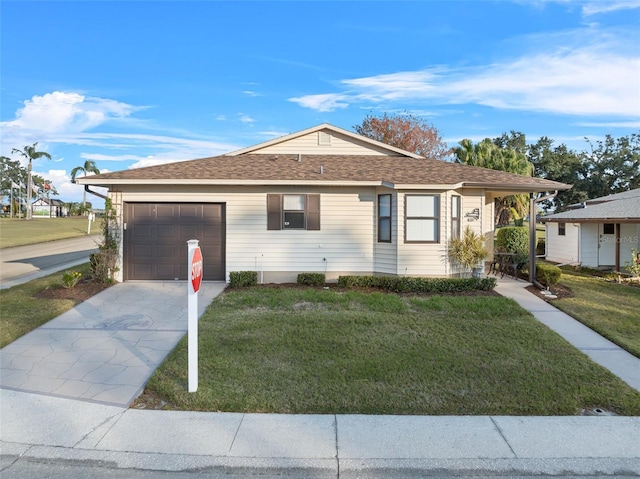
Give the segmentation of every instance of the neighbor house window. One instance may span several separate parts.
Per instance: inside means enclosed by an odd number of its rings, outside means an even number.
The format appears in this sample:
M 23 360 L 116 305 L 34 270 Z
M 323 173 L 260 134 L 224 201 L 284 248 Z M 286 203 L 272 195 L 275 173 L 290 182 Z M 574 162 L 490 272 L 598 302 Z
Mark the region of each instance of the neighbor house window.
M 452 238 L 459 238 L 461 233 L 461 224 L 460 220 L 461 214 L 461 196 L 454 195 L 451 199 L 451 232 Z
M 558 225 L 558 235 L 561 236 L 565 236 L 566 234 L 566 223 L 562 222 L 559 222 Z
M 267 230 L 295 229 L 320 230 L 320 195 L 314 194 L 267 194 Z
M 378 242 L 391 242 L 391 207 L 392 195 L 388 194 L 378 195 Z
M 439 195 L 406 195 L 405 204 L 405 242 L 439 242 L 439 223 L 440 218 Z

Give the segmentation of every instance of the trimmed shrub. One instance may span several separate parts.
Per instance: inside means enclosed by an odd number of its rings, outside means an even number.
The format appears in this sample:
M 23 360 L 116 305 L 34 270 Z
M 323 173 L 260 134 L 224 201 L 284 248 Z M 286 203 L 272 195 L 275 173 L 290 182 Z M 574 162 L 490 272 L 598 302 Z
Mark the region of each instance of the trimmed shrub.
M 538 256 L 542 256 L 545 254 L 546 248 L 546 242 L 545 238 L 541 238 L 537 240 L 536 251 L 536 255 Z
M 496 247 L 510 253 L 515 253 L 519 264 L 526 264 L 529 256 L 529 238 L 528 229 L 525 227 L 503 227 L 498 230 L 496 236 Z
M 493 277 L 477 278 L 433 278 L 411 277 L 371 276 L 340 276 L 338 279 L 338 285 L 346 289 L 363 288 L 370 288 L 399 293 L 450 293 L 476 291 L 490 291 L 494 289 L 497 283 L 497 279 Z
M 253 271 L 238 271 L 236 272 L 230 272 L 230 277 L 229 288 L 236 288 L 257 285 L 257 272 Z
M 319 273 L 301 273 L 297 275 L 297 284 L 301 285 L 316 286 L 324 286 L 325 282 L 326 282 L 325 278 L 325 274 Z
M 558 283 L 561 277 L 562 273 L 561 269 L 557 266 L 544 263 L 536 263 L 536 280 L 545 286 L 549 287 Z

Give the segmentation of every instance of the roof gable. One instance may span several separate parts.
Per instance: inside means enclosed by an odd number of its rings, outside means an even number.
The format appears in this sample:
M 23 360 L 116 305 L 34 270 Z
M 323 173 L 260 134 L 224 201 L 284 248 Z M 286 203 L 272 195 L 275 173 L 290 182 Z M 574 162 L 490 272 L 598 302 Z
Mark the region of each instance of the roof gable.
M 301 154 L 328 155 L 339 154 L 362 155 L 403 156 L 411 158 L 422 158 L 420 155 L 385 144 L 326 123 L 314 127 L 280 137 L 255 145 L 228 153 L 227 156 L 236 156 L 244 154 Z

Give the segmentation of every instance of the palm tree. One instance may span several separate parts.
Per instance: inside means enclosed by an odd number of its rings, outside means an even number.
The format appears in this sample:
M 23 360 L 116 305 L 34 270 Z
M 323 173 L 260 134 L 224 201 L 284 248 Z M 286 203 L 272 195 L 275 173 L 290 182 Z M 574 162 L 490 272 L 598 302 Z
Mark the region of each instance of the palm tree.
M 496 145 L 491 139 L 487 138 L 474 145 L 470 139 L 464 139 L 459 142 L 460 146 L 453 149 L 456 162 L 469 165 L 514 173 L 527 176 L 532 176 L 534 172 L 534 165 L 528 161 L 525 155 L 509 148 L 503 148 Z M 519 216 L 525 216 L 528 209 L 529 201 L 527 195 L 513 195 L 497 198 L 495 202 L 495 224 L 507 224 L 514 211 Z
M 75 167 L 71 172 L 71 179 L 72 183 L 75 183 L 77 177 L 80 172 L 83 172 L 83 177 L 87 177 L 87 173 L 101 174 L 95 163 L 95 161 L 91 160 L 86 160 L 84 165 Z M 83 203 L 82 205 L 84 210 L 86 206 L 86 189 L 83 193 Z
M 14 148 L 12 149 L 12 153 L 16 153 L 28 160 L 27 195 L 27 215 L 26 219 L 31 219 L 32 217 L 31 203 L 32 193 L 32 160 L 38 159 L 42 157 L 49 159 L 51 159 L 51 155 L 49 153 L 42 151 L 36 151 L 37 142 L 30 146 L 28 145 L 21 150 Z

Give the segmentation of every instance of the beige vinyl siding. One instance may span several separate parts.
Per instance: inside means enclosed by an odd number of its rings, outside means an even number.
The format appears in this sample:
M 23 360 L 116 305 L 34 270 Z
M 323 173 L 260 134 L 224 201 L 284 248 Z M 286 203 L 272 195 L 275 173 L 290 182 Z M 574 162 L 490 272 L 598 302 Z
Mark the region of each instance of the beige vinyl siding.
M 397 275 L 398 238 L 397 231 L 397 226 L 399 218 L 397 205 L 398 201 L 397 194 L 391 190 L 385 189 L 378 189 L 376 192 L 376 198 L 374 206 L 373 224 L 374 224 L 373 232 L 374 252 L 374 273 Z M 391 243 L 382 242 L 378 242 L 377 229 L 377 195 L 382 194 L 391 194 Z
M 328 277 L 337 276 L 331 273 L 359 272 L 373 272 L 373 235 L 371 219 L 374 212 L 375 193 L 373 189 L 334 188 L 328 189 L 319 188 L 302 190 L 289 187 L 266 191 L 258 188 L 245 188 L 241 190 L 230 188 L 216 188 L 215 192 L 207 191 L 207 187 L 195 187 L 183 192 L 161 191 L 155 186 L 153 191 L 145 191 L 141 188 L 124 194 L 124 202 L 205 202 L 226 204 L 226 260 L 227 278 L 230 271 L 252 270 L 263 274 L 289 272 L 285 281 L 295 281 L 298 272 L 327 272 Z M 293 230 L 267 231 L 266 193 L 310 193 L 320 194 L 321 208 L 321 231 Z
M 555 222 L 547 223 L 546 230 L 546 243 L 547 253 L 546 260 L 559 263 L 575 263 L 579 262 L 579 252 L 578 247 L 581 228 L 579 224 L 569 223 L 565 223 L 565 236 L 559 235 L 559 224 Z
M 319 138 L 320 132 L 314 132 L 309 134 L 254 151 L 253 153 L 266 154 L 327 154 L 332 155 L 336 154 L 343 155 L 382 155 L 389 156 L 393 153 L 383 148 L 350 138 L 344 136 L 334 132 L 330 133 L 331 140 L 329 145 L 320 145 Z
M 449 227 L 449 223 L 446 219 L 449 209 L 446 204 L 448 195 L 441 191 L 401 191 L 397 196 L 398 226 L 398 257 L 397 274 L 403 276 L 444 276 L 448 274 L 448 262 L 445 244 L 442 239 L 446 237 L 444 229 Z M 440 195 L 440 222 L 439 227 L 440 243 L 405 243 L 404 239 L 405 227 L 405 199 L 407 194 L 411 195 L 418 194 Z

